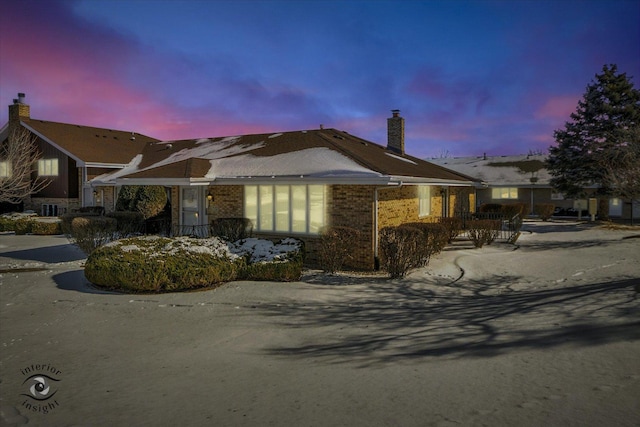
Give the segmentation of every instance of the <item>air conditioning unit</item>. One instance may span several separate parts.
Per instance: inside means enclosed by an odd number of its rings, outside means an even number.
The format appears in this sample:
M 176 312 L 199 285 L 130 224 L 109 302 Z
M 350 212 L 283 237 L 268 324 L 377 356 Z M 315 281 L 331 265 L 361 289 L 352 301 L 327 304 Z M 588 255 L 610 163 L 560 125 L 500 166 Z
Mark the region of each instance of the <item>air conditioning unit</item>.
M 41 215 L 44 216 L 54 216 L 54 217 L 58 216 L 58 205 L 56 204 L 42 204 L 42 210 Z

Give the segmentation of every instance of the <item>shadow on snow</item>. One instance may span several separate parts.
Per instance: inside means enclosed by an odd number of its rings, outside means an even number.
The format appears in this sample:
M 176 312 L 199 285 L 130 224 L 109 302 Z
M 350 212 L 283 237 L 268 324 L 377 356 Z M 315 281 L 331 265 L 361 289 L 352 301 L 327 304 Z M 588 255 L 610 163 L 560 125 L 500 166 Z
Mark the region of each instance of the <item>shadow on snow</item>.
M 640 340 L 640 312 L 637 293 L 640 286 L 640 279 L 636 278 L 550 289 L 512 290 L 503 283 L 517 283 L 518 277 L 496 277 L 481 282 L 467 281 L 463 286 L 444 289 L 442 295 L 430 289 L 420 289 L 420 283 L 391 283 L 365 291 L 350 303 L 340 301 L 261 306 L 265 315 L 273 317 L 276 323 L 289 328 L 308 329 L 298 345 L 272 347 L 266 350 L 270 354 L 285 357 L 316 358 L 327 363 L 357 362 L 365 366 L 429 357 L 489 357 L 516 350 L 541 349 L 563 345 L 588 346 L 623 340 Z M 316 328 L 323 328 L 322 334 L 314 334 Z

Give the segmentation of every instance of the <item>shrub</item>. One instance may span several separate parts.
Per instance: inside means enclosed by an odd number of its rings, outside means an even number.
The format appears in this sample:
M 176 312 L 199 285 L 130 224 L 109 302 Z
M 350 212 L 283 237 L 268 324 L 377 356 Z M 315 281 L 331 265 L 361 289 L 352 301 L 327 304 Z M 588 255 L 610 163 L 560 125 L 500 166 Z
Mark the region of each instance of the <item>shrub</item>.
M 463 226 L 463 222 L 461 218 L 451 217 L 443 217 L 439 219 L 439 224 L 445 227 L 448 235 L 447 242 L 450 243 L 462 232 Z
M 167 203 L 167 196 L 164 187 L 160 186 L 123 186 L 118 193 L 118 198 L 116 204 L 116 211 L 131 211 L 140 212 L 144 219 L 154 217 L 164 210 L 164 208 Z
M 483 220 L 470 221 L 468 224 L 468 230 L 467 232 L 470 239 L 476 248 L 481 248 L 485 243 L 490 245 L 499 235 L 503 221 L 497 220 L 481 219 Z
M 494 204 L 489 203 L 485 204 L 481 204 L 478 210 L 481 213 L 498 213 L 502 211 L 502 205 L 500 204 Z
M 62 234 L 61 222 L 55 221 L 57 222 L 43 221 L 34 221 L 32 225 L 32 233 L 38 235 L 57 235 Z
M 101 246 L 113 240 L 116 235 L 117 222 L 114 218 L 97 216 L 73 216 L 74 214 L 63 215 L 62 225 L 62 229 L 69 239 L 88 255 Z
M 217 236 L 231 242 L 235 242 L 235 241 L 252 237 L 253 225 L 250 219 L 246 218 L 217 218 L 212 221 L 211 226 L 211 233 L 213 236 Z
M 27 218 L 22 218 L 14 220 L 13 225 L 13 230 L 16 235 L 23 235 L 28 233 L 32 233 L 33 228 L 34 220 Z
M 555 205 L 546 203 L 544 204 L 536 204 L 534 207 L 534 213 L 540 217 L 543 221 L 546 221 L 550 219 L 553 214 L 555 210 Z
M 156 292 L 186 290 L 210 286 L 235 279 L 244 264 L 244 259 L 231 253 L 219 239 L 194 239 L 183 237 L 171 239 L 154 236 L 143 236 L 115 241 L 97 249 L 88 257 L 85 267 L 85 276 L 91 282 L 102 287 L 132 292 Z
M 510 219 L 516 215 L 520 215 L 520 217 L 524 217 L 528 214 L 529 210 L 529 205 L 525 203 L 512 203 L 503 205 L 501 209 L 501 213 L 505 214 L 506 219 Z
M 244 258 L 245 262 L 238 276 L 245 280 L 259 280 L 292 281 L 297 280 L 301 277 L 304 259 L 304 245 L 302 241 L 291 238 L 287 238 L 274 243 L 266 239 L 248 238 L 227 244 L 231 252 Z
M 7 217 L 1 216 L 0 217 L 0 232 L 14 231 L 14 220 L 11 219 Z
M 303 268 L 303 259 L 302 252 L 298 252 L 289 256 L 286 260 L 274 261 L 263 261 L 245 264 L 238 277 L 245 280 L 285 281 L 293 281 L 297 280 L 301 277 Z
M 379 238 L 380 239 L 379 246 L 381 252 L 382 266 L 389 274 L 393 278 L 397 278 L 404 277 L 409 270 L 417 266 L 417 254 L 420 253 L 421 240 L 423 239 L 421 231 L 415 227 L 404 226 L 400 227 L 386 227 L 381 230 Z
M 116 231 L 120 237 L 127 237 L 142 233 L 144 230 L 144 217 L 140 212 L 126 211 L 118 211 L 107 214 L 107 217 L 116 219 Z
M 416 266 L 426 266 L 428 263 L 432 255 L 436 254 L 442 251 L 448 242 L 450 235 L 448 230 L 443 225 L 435 223 L 409 223 L 399 226 L 402 227 L 410 227 L 418 229 L 422 233 L 422 237 L 418 251 L 416 254 Z
M 85 268 L 85 275 L 90 282 L 102 287 L 130 292 L 161 292 L 186 290 L 212 286 L 221 283 L 237 279 L 290 281 L 299 279 L 302 273 L 303 253 L 302 242 L 294 239 L 286 239 L 274 245 L 271 241 L 259 239 L 250 239 L 233 243 L 226 243 L 217 237 L 206 239 L 196 239 L 187 237 L 169 238 L 154 236 L 142 236 L 115 241 L 97 249 L 88 257 Z
M 145 219 L 153 217 L 161 213 L 167 203 L 167 197 L 166 190 L 161 186 L 140 186 L 136 196 L 135 210 L 141 213 Z
M 138 187 L 126 185 L 122 186 L 118 192 L 118 195 L 115 208 L 116 211 L 135 211 L 135 206 L 134 204 Z
M 335 227 L 327 227 L 321 230 L 320 235 L 320 264 L 323 270 L 329 273 L 334 273 L 340 270 L 346 261 L 352 259 L 351 250 L 357 243 L 360 233 L 358 230 L 348 227 L 333 226 Z

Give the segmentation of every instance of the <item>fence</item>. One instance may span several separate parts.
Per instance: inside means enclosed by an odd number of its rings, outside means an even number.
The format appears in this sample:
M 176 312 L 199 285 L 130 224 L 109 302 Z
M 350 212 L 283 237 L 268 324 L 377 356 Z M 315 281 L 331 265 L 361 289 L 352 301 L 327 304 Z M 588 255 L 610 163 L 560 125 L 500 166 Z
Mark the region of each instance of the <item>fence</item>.
M 501 227 L 497 239 L 501 240 L 505 240 L 509 242 L 513 241 L 514 237 L 519 233 L 522 225 L 522 219 L 520 215 L 516 214 L 510 217 L 501 212 L 486 212 L 482 213 L 462 212 L 454 215 L 454 217 L 461 219 L 462 223 L 462 230 L 465 231 L 469 229 L 472 221 L 484 219 L 500 221 Z

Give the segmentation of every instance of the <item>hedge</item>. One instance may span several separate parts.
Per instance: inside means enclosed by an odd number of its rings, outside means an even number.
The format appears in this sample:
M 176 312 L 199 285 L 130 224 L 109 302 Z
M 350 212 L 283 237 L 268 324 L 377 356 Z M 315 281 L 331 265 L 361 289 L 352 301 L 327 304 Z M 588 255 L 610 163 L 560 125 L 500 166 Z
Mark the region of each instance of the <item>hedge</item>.
M 228 281 L 241 279 L 254 280 L 280 280 L 284 281 L 297 280 L 302 274 L 302 243 L 291 239 L 286 239 L 278 244 L 260 242 L 261 248 L 270 245 L 274 248 L 273 252 L 284 249 L 270 262 L 264 261 L 249 263 L 255 257 L 242 243 L 228 244 L 218 238 L 196 239 L 187 237 L 169 238 L 154 236 L 143 236 L 118 240 L 100 247 L 90 254 L 85 265 L 85 277 L 91 282 L 99 287 L 127 292 L 139 293 L 180 291 L 212 287 Z
M 359 231 L 353 228 L 337 226 L 323 228 L 320 233 L 320 266 L 325 272 L 334 273 L 342 269 L 343 265 L 349 260 L 353 258 L 351 254 L 354 246 L 356 245 L 360 235 Z

